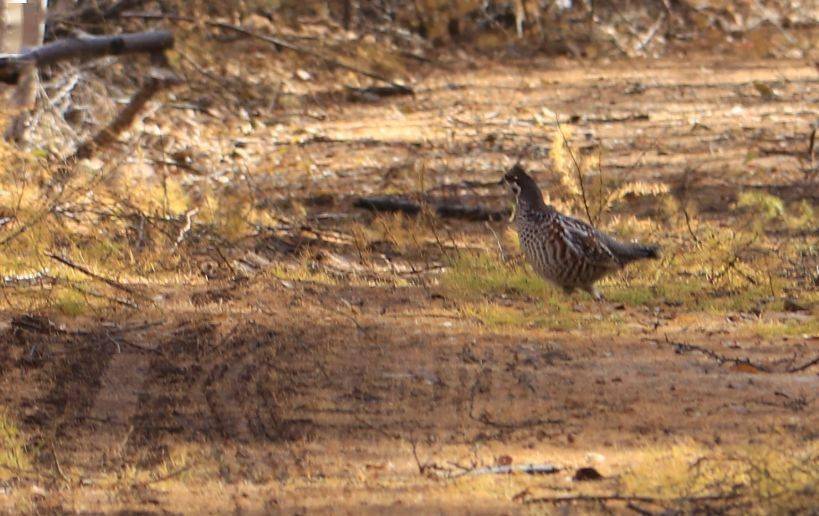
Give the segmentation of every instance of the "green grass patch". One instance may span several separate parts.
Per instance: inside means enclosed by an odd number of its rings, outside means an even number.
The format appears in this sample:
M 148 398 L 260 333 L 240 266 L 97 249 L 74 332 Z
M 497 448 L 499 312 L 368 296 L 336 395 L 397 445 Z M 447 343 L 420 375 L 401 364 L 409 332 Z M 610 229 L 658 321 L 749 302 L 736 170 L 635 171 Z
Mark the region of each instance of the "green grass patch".
M 583 325 L 585 317 L 581 314 L 567 309 L 563 306 L 556 304 L 537 303 L 524 309 L 520 307 L 508 307 L 487 303 L 470 303 L 462 306 L 461 310 L 464 315 L 475 319 L 489 328 L 517 328 L 563 330 L 577 329 Z
M 76 317 L 84 314 L 88 311 L 89 306 L 84 296 L 80 293 L 71 289 L 58 289 L 55 294 L 52 303 L 53 308 L 57 310 L 61 314 L 72 317 Z
M 505 295 L 534 297 L 544 299 L 554 298 L 557 293 L 556 289 L 521 265 L 514 265 L 503 262 L 495 256 L 485 253 L 462 253 L 443 274 L 440 281 L 441 286 L 447 295 L 455 299 L 475 300 L 491 296 L 500 296 Z

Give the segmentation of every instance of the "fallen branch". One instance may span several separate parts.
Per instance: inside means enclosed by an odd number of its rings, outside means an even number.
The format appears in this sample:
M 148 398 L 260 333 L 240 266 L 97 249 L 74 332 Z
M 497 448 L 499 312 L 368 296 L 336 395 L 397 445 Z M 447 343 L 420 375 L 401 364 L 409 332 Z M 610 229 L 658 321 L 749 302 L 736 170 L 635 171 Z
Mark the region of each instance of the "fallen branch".
M 96 291 L 84 288 L 73 282 L 69 281 L 65 283 L 81 294 L 109 301 L 111 301 L 132 309 L 139 309 L 138 305 L 132 301 L 124 298 L 113 296 L 107 296 Z
M 173 35 L 168 31 L 152 31 L 108 36 L 83 36 L 58 40 L 48 44 L 27 50 L 19 54 L 5 55 L 0 56 L 0 82 L 11 84 L 16 84 L 25 66 L 32 64 L 39 67 L 65 60 L 75 58 L 81 58 L 86 60 L 107 55 L 121 55 L 139 53 L 157 54 L 169 49 L 173 46 L 174 40 Z
M 54 282 L 55 279 L 49 275 L 49 268 L 44 268 L 41 270 L 30 273 L 3 276 L 0 280 L 0 288 L 26 286 L 30 286 L 36 284 L 44 284 Z
M 496 421 L 490 418 L 488 414 L 484 413 L 477 416 L 470 410 L 469 417 L 475 421 L 493 427 L 508 430 L 517 430 L 534 427 L 549 425 L 559 425 L 564 423 L 564 419 L 535 418 L 520 421 L 507 423 L 507 422 Z
M 318 58 L 328 63 L 388 84 L 404 94 L 414 95 L 414 89 L 378 73 L 344 62 L 332 56 L 327 55 L 320 51 L 300 46 L 280 38 L 259 33 L 234 24 L 207 20 L 199 20 L 195 18 L 186 16 L 157 13 L 122 13 L 121 17 L 128 18 L 169 20 L 204 24 L 213 27 L 231 31 L 272 44 L 277 48 L 283 48 Z
M 770 372 L 769 368 L 752 362 L 747 358 L 740 358 L 728 357 L 703 347 L 692 344 L 682 343 L 670 341 L 666 335 L 666 342 L 671 345 L 677 354 L 683 354 L 689 352 L 698 352 L 716 361 L 721 365 L 725 363 L 732 363 L 738 366 L 748 366 L 762 372 Z
M 93 272 L 81 265 L 77 264 L 66 258 L 52 253 L 46 252 L 44 255 L 88 276 L 103 282 L 115 289 L 120 290 L 137 297 L 145 297 L 133 289 L 121 283 Z
M 806 370 L 814 365 L 819 364 L 819 355 L 813 359 L 800 366 L 793 367 L 787 370 L 788 373 L 792 373 L 799 372 Z
M 115 141 L 121 133 L 131 126 L 138 114 L 144 107 L 150 99 L 167 86 L 178 83 L 179 79 L 168 70 L 157 70 L 150 76 L 148 80 L 134 96 L 122 111 L 103 129 L 88 140 L 80 144 L 72 155 L 67 158 L 68 161 L 80 160 L 89 158 L 99 149 L 106 147 Z
M 436 215 L 442 218 L 449 218 L 476 221 L 498 221 L 508 218 L 510 214 L 509 210 L 492 210 L 478 206 L 469 206 L 442 202 L 435 205 L 433 210 Z M 401 197 L 391 196 L 358 197 L 353 203 L 354 207 L 380 212 L 399 212 L 414 216 L 420 214 L 422 209 L 420 204 Z
M 667 499 L 647 496 L 627 495 L 611 494 L 613 495 L 585 495 L 581 494 L 573 495 L 563 495 L 529 498 L 524 500 L 523 504 L 550 503 L 557 504 L 561 503 L 580 502 L 602 502 L 613 501 L 636 502 L 659 504 L 673 504 L 698 502 L 731 500 L 739 497 L 738 493 L 729 493 L 725 494 L 711 495 L 692 497 L 686 497 L 678 499 Z
M 508 465 L 491 466 L 469 469 L 457 474 L 452 475 L 448 478 L 457 478 L 463 476 L 467 476 L 491 474 L 508 474 L 521 473 L 531 475 L 541 475 L 554 474 L 559 472 L 563 469 L 558 466 L 546 463 L 547 464 L 530 464 Z

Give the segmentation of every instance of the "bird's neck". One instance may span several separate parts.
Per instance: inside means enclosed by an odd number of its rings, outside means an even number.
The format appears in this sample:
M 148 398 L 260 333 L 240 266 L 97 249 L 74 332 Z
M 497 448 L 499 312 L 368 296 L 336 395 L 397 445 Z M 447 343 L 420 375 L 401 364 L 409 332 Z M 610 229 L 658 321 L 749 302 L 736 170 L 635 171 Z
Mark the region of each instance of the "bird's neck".
M 554 211 L 552 207 L 544 203 L 542 196 L 527 196 L 521 195 L 517 200 L 517 206 L 518 214 L 522 216 L 527 216 L 536 213 L 540 213 Z

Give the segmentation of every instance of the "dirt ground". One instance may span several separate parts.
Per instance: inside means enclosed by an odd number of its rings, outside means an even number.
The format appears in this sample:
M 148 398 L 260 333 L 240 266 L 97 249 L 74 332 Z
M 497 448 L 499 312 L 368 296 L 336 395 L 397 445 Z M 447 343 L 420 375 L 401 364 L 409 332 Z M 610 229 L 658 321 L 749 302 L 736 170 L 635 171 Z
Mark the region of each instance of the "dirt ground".
M 366 258 L 357 253 L 352 224 L 384 222 L 351 205 L 353 196 L 419 191 L 419 161 L 429 173 L 423 188 L 447 199 L 506 207 L 503 192 L 491 186 L 464 187 L 464 181 L 491 183 L 525 147 L 527 164 L 547 188 L 553 184 L 545 151 L 553 135 L 530 121 L 542 109 L 571 116 L 574 142 L 601 142 L 611 176 L 663 184 L 698 204 L 698 229 L 731 225 L 739 191 L 768 191 L 787 202 L 817 203 L 816 179 L 805 172 L 807 135 L 818 114 L 819 70 L 802 61 L 726 59 L 585 63 L 559 59 L 507 64 L 479 62 L 429 73 L 416 87 L 416 96 L 361 100 L 309 94 L 310 113 L 249 132 L 225 126 L 225 146 L 231 142 L 274 208 L 298 202 L 315 223 L 298 234 L 257 233 L 224 259 L 206 263 L 211 276 L 148 285 L 152 301 L 138 310 L 78 316 L 3 314 L 0 359 L 2 404 L 25 438 L 26 463 L 0 481 L 0 510 L 43 512 L 156 511 L 180 513 L 247 512 L 391 513 L 654 512 L 668 508 L 742 512 L 759 507 L 729 490 L 692 484 L 666 495 L 661 484 L 694 459 L 768 453 L 794 458 L 816 446 L 819 424 L 819 342 L 815 308 L 733 308 L 731 295 L 707 294 L 716 308 L 699 308 L 658 295 L 640 303 L 592 300 L 547 290 L 552 302 L 522 293 L 493 293 L 465 303 L 439 280 L 450 240 L 456 252 L 496 253 L 494 233 L 505 234 L 506 223 L 443 221 L 439 228 L 446 246 L 431 244 L 423 259 L 392 241 Z M 558 467 L 553 474 L 495 474 L 480 468 L 531 463 Z M 602 285 L 603 293 L 652 277 L 664 265 L 656 263 Z M 632 200 L 619 207 L 616 215 L 651 220 L 658 212 L 650 201 Z M 638 237 L 673 243 L 690 237 L 656 225 Z M 816 224 L 781 237 L 816 247 Z M 495 323 L 480 315 L 484 303 L 502 307 L 512 323 Z M 802 279 L 803 290 L 791 292 L 810 306 L 817 287 Z M 592 468 L 604 478 L 582 481 L 583 467 Z M 225 272 L 252 262 L 237 279 Z M 754 81 L 774 86 L 770 96 Z

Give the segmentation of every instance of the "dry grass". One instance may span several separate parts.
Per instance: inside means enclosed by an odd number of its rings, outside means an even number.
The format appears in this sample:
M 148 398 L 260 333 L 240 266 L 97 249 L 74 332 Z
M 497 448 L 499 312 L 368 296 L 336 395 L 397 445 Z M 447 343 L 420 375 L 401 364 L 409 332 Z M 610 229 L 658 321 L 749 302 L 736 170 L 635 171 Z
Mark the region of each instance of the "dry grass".
M 812 510 L 819 495 L 817 488 L 819 480 L 819 451 L 815 442 L 778 447 L 767 445 L 754 445 L 722 448 L 715 452 L 703 448 L 692 443 L 675 445 L 669 448 L 642 451 L 637 453 L 635 464 L 622 479 L 625 492 L 671 500 L 677 500 L 680 508 L 687 506 L 689 511 L 697 506 L 685 501 L 706 497 L 730 497 L 740 495 L 754 501 L 751 505 L 743 505 L 742 511 L 750 514 L 799 513 Z

